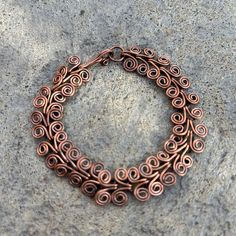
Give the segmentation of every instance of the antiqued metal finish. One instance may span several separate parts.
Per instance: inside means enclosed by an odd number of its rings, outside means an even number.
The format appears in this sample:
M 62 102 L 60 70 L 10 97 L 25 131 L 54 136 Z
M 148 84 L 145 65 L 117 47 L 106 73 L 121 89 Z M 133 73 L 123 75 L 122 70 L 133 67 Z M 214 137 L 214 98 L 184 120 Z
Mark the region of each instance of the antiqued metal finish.
M 105 205 L 111 202 L 118 206 L 122 206 L 126 204 L 128 200 L 128 192 L 132 193 L 138 201 L 146 201 L 152 196 L 157 196 L 162 194 L 165 186 L 175 185 L 177 176 L 184 176 L 192 165 L 193 161 L 190 155 L 191 152 L 199 153 L 203 152 L 205 145 L 202 139 L 207 135 L 207 130 L 206 126 L 200 123 L 196 124 L 196 120 L 202 119 L 203 115 L 203 109 L 194 106 L 199 103 L 199 95 L 185 91 L 190 87 L 190 83 L 187 77 L 181 74 L 180 67 L 170 64 L 170 60 L 165 57 L 157 56 L 155 51 L 148 48 L 142 49 L 138 47 L 132 47 L 126 50 L 117 46 L 101 51 L 95 58 L 82 65 L 79 57 L 75 56 L 71 56 L 68 60 L 69 66 L 61 66 L 57 71 L 53 79 L 53 87 L 43 86 L 39 91 L 33 102 L 33 104 L 36 109 L 31 116 L 31 120 L 33 125 L 32 132 L 33 137 L 43 139 L 37 147 L 37 151 L 38 155 L 44 157 L 47 167 L 54 170 L 58 176 L 67 176 L 70 184 L 76 187 L 80 187 L 84 194 L 95 199 L 96 203 L 100 205 Z M 118 168 L 112 173 L 104 167 L 103 163 L 92 161 L 79 150 L 69 139 L 62 123 L 64 104 L 68 98 L 74 95 L 78 89 L 89 82 L 91 75 L 89 68 L 93 65 L 99 63 L 106 66 L 110 61 L 121 62 L 124 69 L 129 72 L 135 72 L 150 79 L 155 81 L 157 86 L 163 89 L 166 94 L 170 99 L 172 105 L 175 111 L 171 116 L 171 120 L 174 125 L 172 131 L 172 133 L 164 144 L 163 150 L 152 156 L 147 157 L 147 159 L 136 167 L 124 168 Z

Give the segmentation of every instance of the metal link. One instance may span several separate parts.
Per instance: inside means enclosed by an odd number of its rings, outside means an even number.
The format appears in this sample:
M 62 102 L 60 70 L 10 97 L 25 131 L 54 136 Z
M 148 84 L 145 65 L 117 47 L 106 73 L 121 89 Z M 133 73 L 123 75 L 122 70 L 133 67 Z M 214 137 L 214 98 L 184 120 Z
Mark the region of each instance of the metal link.
M 124 50 L 122 47 L 118 46 L 114 46 L 110 49 L 113 51 L 109 54 L 109 59 L 113 61 L 118 62 L 122 61 L 124 58 L 123 54 Z M 117 50 L 121 51 L 119 52 L 119 56 L 118 57 L 114 57 L 115 51 L 117 51 Z

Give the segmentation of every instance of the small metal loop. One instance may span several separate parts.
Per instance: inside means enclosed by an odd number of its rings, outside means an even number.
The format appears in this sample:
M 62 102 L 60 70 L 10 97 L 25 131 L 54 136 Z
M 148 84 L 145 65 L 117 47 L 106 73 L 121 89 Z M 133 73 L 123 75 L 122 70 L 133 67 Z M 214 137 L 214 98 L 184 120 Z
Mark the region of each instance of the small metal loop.
M 118 46 L 114 46 L 110 49 L 112 50 L 110 54 L 109 55 L 109 59 L 113 61 L 118 62 L 122 61 L 124 59 L 124 55 L 123 57 L 122 55 L 124 51 L 124 49 L 122 47 Z M 116 51 L 118 50 L 118 52 L 114 52 Z M 116 53 L 116 57 L 115 55 Z

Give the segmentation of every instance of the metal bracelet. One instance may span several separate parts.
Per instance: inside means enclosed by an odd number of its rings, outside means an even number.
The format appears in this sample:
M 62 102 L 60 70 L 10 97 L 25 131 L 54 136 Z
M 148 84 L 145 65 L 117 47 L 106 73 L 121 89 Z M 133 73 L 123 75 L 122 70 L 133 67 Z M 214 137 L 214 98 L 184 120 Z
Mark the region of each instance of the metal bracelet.
M 118 206 L 124 206 L 128 201 L 128 192 L 132 193 L 137 200 L 141 201 L 146 201 L 152 196 L 157 196 L 163 193 L 164 186 L 170 186 L 175 184 L 177 176 L 184 176 L 192 165 L 193 161 L 190 155 L 191 152 L 199 153 L 203 152 L 205 145 L 202 139 L 207 135 L 208 131 L 205 125 L 200 123 L 195 124 L 196 120 L 202 119 L 203 115 L 203 109 L 194 106 L 200 101 L 198 94 L 190 93 L 185 90 L 191 86 L 188 78 L 181 74 L 180 68 L 176 65 L 171 65 L 170 60 L 165 57 L 158 56 L 153 49 L 134 47 L 127 49 L 117 46 L 101 51 L 96 57 L 83 64 L 78 56 L 71 56 L 68 60 L 69 66 L 61 66 L 57 71 L 53 79 L 53 86 L 43 86 L 39 91 L 33 102 L 35 109 L 31 116 L 31 121 L 33 125 L 32 132 L 33 137 L 42 140 L 37 147 L 37 154 L 45 158 L 46 166 L 55 171 L 58 176 L 67 176 L 70 184 L 76 187 L 80 187 L 84 194 L 95 199 L 96 203 L 100 205 L 106 205 L 110 202 Z M 91 77 L 90 67 L 98 63 L 104 65 L 108 65 L 109 61 L 122 63 L 124 69 L 129 72 L 136 72 L 140 75 L 155 81 L 156 85 L 164 90 L 165 94 L 169 97 L 171 104 L 176 111 L 171 116 L 171 120 L 174 125 L 172 131 L 172 133 L 164 144 L 163 150 L 152 156 L 147 157 L 145 161 L 135 167 L 123 168 L 118 168 L 113 173 L 104 167 L 104 163 L 92 161 L 86 156 L 69 140 L 62 121 L 64 108 L 63 105 L 69 97 L 73 96 L 79 88 L 88 83 Z

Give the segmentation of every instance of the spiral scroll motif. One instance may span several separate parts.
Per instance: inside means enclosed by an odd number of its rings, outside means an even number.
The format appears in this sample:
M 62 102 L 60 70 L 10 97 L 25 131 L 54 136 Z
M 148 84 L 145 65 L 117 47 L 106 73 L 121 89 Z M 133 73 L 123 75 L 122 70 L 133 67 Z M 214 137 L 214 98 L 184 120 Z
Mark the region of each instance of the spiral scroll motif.
M 191 156 L 191 152 L 199 153 L 203 152 L 205 145 L 203 138 L 205 138 L 208 132 L 207 127 L 199 121 L 203 116 L 203 110 L 196 106 L 200 100 L 199 96 L 192 92 L 186 91 L 190 86 L 189 79 L 181 73 L 181 69 L 176 65 L 171 65 L 170 59 L 158 55 L 153 49 L 147 48 L 132 47 L 126 50 L 119 47 L 114 47 L 103 51 L 94 59 L 85 64 L 81 64 L 81 59 L 77 56 L 71 56 L 68 60 L 69 66 L 60 66 L 53 78 L 53 87 L 43 86 L 39 91 L 33 101 L 34 110 L 31 115 L 32 129 L 32 136 L 38 140 L 42 140 L 37 146 L 37 154 L 44 159 L 47 167 L 55 171 L 56 175 L 62 177 L 67 177 L 70 184 L 75 187 L 80 189 L 86 195 L 93 198 L 97 204 L 102 206 L 112 203 L 118 206 L 124 206 L 128 201 L 130 192 L 136 199 L 143 202 L 148 200 L 152 196 L 158 196 L 163 193 L 165 188 L 175 184 L 179 176 L 185 176 L 194 161 Z M 91 77 L 90 66 L 99 62 L 104 65 L 113 58 L 112 49 L 119 48 L 121 58 L 112 61 L 122 62 L 123 69 L 129 72 L 134 72 L 155 82 L 156 86 L 164 90 L 169 99 L 174 111 L 170 118 L 173 125 L 172 132 L 168 138 L 164 143 L 163 150 L 156 153 L 148 157 L 138 165 L 127 168 L 119 168 L 112 172 L 106 169 L 103 163 L 90 160 L 86 155 L 69 140 L 68 136 L 64 129 L 64 125 L 62 121 L 65 102 L 78 91 L 81 87 L 89 82 Z

